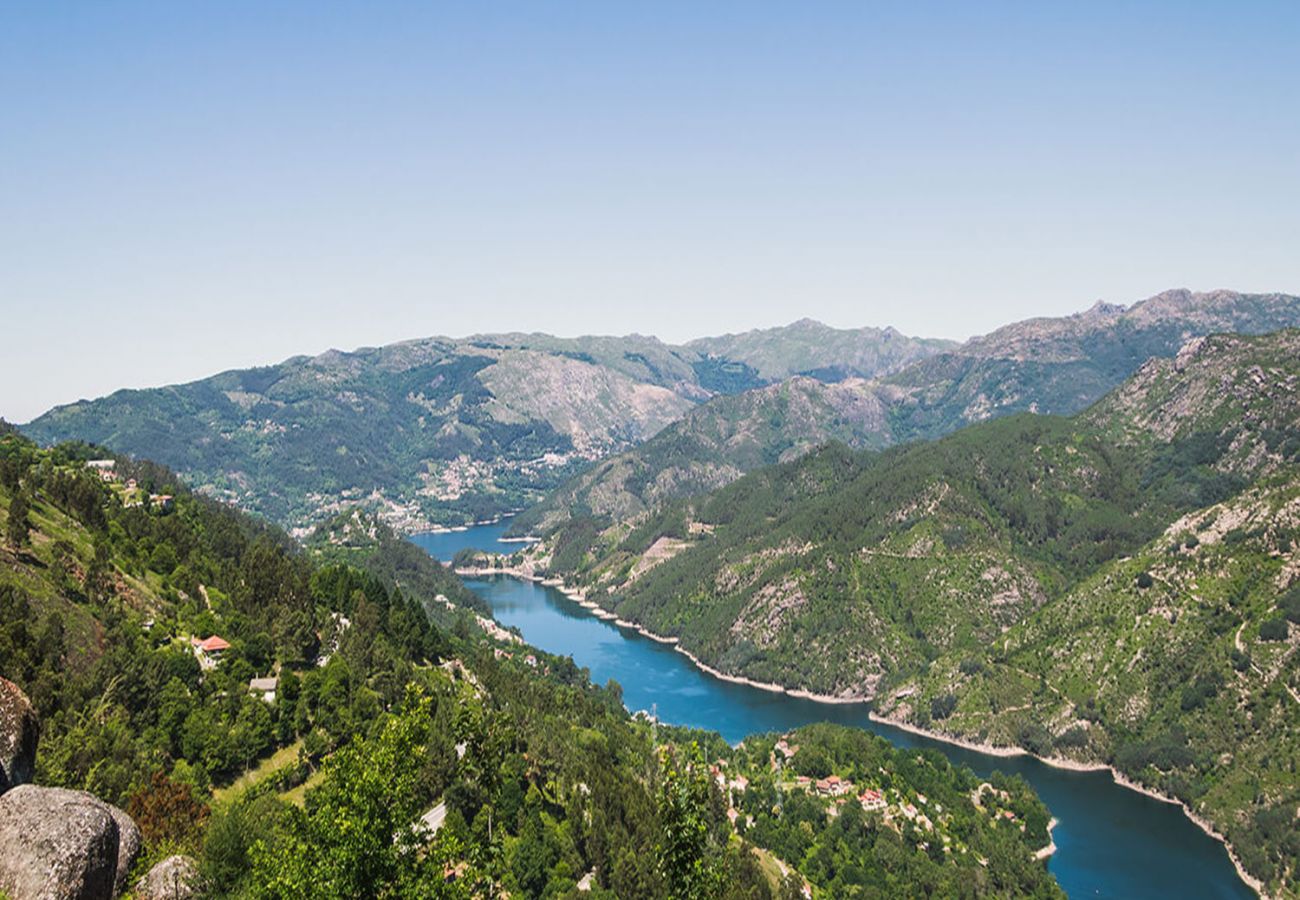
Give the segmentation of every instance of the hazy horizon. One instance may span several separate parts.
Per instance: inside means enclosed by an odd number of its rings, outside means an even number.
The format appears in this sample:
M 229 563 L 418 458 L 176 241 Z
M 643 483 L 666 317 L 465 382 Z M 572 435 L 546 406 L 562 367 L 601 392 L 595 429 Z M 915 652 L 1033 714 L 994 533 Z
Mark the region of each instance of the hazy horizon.
M 330 352 L 351 353 L 401 343 L 435 339 L 461 340 L 510 334 L 534 334 L 572 340 L 587 338 L 640 336 L 657 339 L 670 346 L 683 346 L 695 340 L 758 331 L 776 330 L 807 319 L 840 330 L 854 330 L 864 328 L 884 329 L 892 326 L 888 324 L 832 324 L 808 315 L 786 321 L 706 334 L 697 334 L 678 340 L 669 340 L 658 334 L 645 331 L 563 334 L 542 330 L 505 329 L 454 334 L 442 333 L 410 336 L 393 340 L 350 346 L 333 345 L 316 350 L 295 352 L 274 359 L 258 360 L 242 365 L 230 365 L 190 377 L 159 381 L 151 384 L 123 384 L 102 393 L 61 400 L 42 408 L 25 419 L 8 417 L 0 413 L 0 417 L 14 424 L 24 424 L 55 407 L 98 398 L 122 389 L 146 389 L 176 385 L 202 380 L 225 372 L 276 365 L 297 357 L 310 358 Z M 986 331 L 954 338 L 937 334 L 911 334 L 896 328 L 907 337 L 949 340 L 962 343 L 1023 319 L 1000 323 Z M 1065 316 L 1084 312 L 1098 302 L 1129 307 L 1164 292 L 1160 291 L 1155 294 L 1127 301 L 1098 298 L 1084 306 L 1059 314 Z M 1230 288 L 1215 288 L 1202 291 L 1188 288 L 1169 288 L 1168 290 L 1189 290 L 1193 293 L 1211 293 L 1216 290 L 1234 290 Z M 1252 293 L 1291 293 L 1286 291 L 1257 291 Z
M 1300 19 L 1295 3 L 1100 5 L 1077 8 L 924 4 L 884 10 L 843 3 L 793 9 L 688 5 L 437 8 L 385 3 L 346 7 L 126 3 L 9 8 L 0 31 L 0 91 L 7 112 L 0 142 L 0 292 L 9 340 L 0 360 L 0 416 L 22 423 L 58 404 L 308 355 L 429 336 L 515 331 L 561 335 L 650 333 L 670 343 L 813 318 L 838 328 L 892 326 L 905 334 L 961 340 L 1028 317 L 1072 314 L 1100 300 L 1127 305 L 1171 288 L 1300 291 L 1300 164 L 1299 76 L 1290 62 Z

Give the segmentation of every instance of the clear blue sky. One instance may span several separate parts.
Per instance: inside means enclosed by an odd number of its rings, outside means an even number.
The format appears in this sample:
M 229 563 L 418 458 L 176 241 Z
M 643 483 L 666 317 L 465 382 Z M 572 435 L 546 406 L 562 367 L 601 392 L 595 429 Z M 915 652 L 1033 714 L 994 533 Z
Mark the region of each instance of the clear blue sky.
M 1300 291 L 1300 2 L 1269 3 L 647 3 L 478 3 L 0 2 L 0 415 L 23 422 L 55 403 L 313 352 L 427 335 L 522 329 L 566 334 L 644 332 L 673 340 L 815 317 L 838 326 L 891 324 L 909 333 L 961 338 L 1028 315 L 1069 313 L 1100 299 L 1127 303 L 1169 287 Z

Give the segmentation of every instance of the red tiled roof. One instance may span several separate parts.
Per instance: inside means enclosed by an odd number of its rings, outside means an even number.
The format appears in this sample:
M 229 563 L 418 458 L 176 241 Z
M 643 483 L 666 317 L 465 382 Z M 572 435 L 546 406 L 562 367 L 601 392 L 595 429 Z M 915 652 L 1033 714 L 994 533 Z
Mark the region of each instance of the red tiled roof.
M 222 651 L 230 648 L 230 644 L 218 636 L 213 635 L 197 644 L 198 648 L 205 652 Z

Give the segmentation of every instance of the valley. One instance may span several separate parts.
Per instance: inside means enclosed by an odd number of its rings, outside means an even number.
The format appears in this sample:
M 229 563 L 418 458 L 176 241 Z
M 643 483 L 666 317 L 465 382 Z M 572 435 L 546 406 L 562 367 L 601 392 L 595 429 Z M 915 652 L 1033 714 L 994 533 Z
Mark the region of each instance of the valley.
M 863 780 L 860 758 L 885 749 L 805 727 L 828 720 L 936 751 L 932 764 L 1020 774 L 1057 819 L 1049 870 L 1067 890 L 1145 894 L 1177 881 L 1184 896 L 1292 895 L 1297 853 L 1289 816 L 1297 805 L 1297 583 L 1300 341 L 1300 301 L 1283 295 L 1170 292 L 1142 303 L 1010 326 L 959 346 L 906 339 L 891 331 L 838 332 L 810 322 L 674 348 L 645 337 L 562 340 L 534 334 L 424 341 L 322 357 L 54 410 L 23 432 L 80 439 L 46 450 L 7 429 L 7 534 L 17 576 L 5 594 L 20 621 L 35 601 L 38 631 L 14 630 L 16 680 L 53 724 L 35 776 L 140 809 L 140 786 L 155 771 L 220 817 L 271 785 L 281 799 L 259 833 L 290 848 L 280 857 L 245 841 L 238 870 L 215 875 L 282 895 L 339 861 L 329 832 L 290 811 L 306 796 L 347 807 L 337 781 L 372 757 L 433 747 L 428 722 L 500 702 L 527 739 L 573 744 L 550 720 L 565 703 L 591 704 L 605 738 L 631 742 L 635 785 L 619 803 L 646 804 L 669 770 L 685 780 L 653 802 L 710 804 L 720 869 L 756 891 L 835 891 L 908 870 L 907 883 L 942 884 L 965 866 L 977 832 L 920 813 L 927 791 L 870 782 L 866 826 L 880 870 L 843 869 L 839 799 L 769 818 L 732 788 L 710 795 L 703 766 L 739 765 L 780 798 L 803 783 L 769 775 L 749 748 L 755 732 L 818 743 L 829 760 L 801 775 Z M 598 836 L 547 841 L 545 873 L 524 873 L 521 841 L 582 813 L 570 774 L 543 790 L 542 819 L 503 832 L 506 869 L 465 849 L 498 845 L 475 817 L 502 804 L 501 783 L 443 763 L 415 771 L 389 831 L 430 795 L 426 783 L 457 786 L 460 818 L 433 855 L 459 872 L 452 891 L 512 883 L 530 895 L 570 877 L 652 893 L 661 874 L 600 856 Z M 120 666 L 135 686 L 113 721 L 145 730 L 127 741 L 85 720 L 89 694 L 53 668 Z M 1119 852 L 1097 817 L 1130 816 L 1169 835 L 1161 867 L 1119 861 L 1102 871 L 1074 854 Z M 1056 885 L 1024 860 L 1049 853 L 1038 812 L 982 891 L 1053 894 Z M 95 444 L 101 437 L 182 452 L 187 477 Z M 141 654 L 161 668 L 189 640 L 199 668 L 168 683 L 121 661 Z M 230 699 L 229 677 L 301 702 Z M 164 727 L 147 705 L 163 686 L 183 709 Z M 75 743 L 106 750 L 116 740 L 118 768 L 98 767 Z M 391 879 L 427 877 L 404 856 L 385 861 Z M 657 820 L 637 816 L 626 839 L 651 845 Z M 260 469 L 211 474 L 247 451 Z M 499 726 L 480 724 L 453 733 L 491 741 Z M 230 501 L 285 524 L 293 534 L 225 506 Z M 201 832 L 192 832 L 189 850 L 210 866 Z M 1233 856 L 1204 848 L 1223 839 Z
M 1077 417 L 1015 416 L 970 427 L 942 440 L 872 454 L 831 446 L 793 462 L 755 471 L 724 488 L 616 523 L 568 520 L 528 551 L 521 563 L 629 623 L 671 640 L 712 671 L 835 699 L 873 699 L 891 720 L 990 748 L 1019 748 L 1069 764 L 1112 765 L 1126 778 L 1176 798 L 1236 846 L 1243 869 L 1263 883 L 1289 884 L 1296 852 L 1288 822 L 1298 800 L 1291 735 L 1300 712 L 1289 595 L 1296 583 L 1293 503 L 1297 457 L 1297 332 L 1255 337 L 1219 336 L 1189 342 L 1174 360 L 1151 360 L 1122 386 Z
M 785 733 L 811 723 L 828 722 L 869 731 L 902 748 L 928 748 L 986 778 L 996 771 L 1025 778 L 1058 821 L 1051 834 L 1057 848 L 1047 867 L 1069 896 L 1147 896 L 1172 891 L 1184 897 L 1248 897 L 1254 894 L 1238 877 L 1223 847 L 1190 822 L 1178 807 L 1117 785 L 1106 772 L 1051 766 L 1030 756 L 992 747 L 987 752 L 928 737 L 874 718 L 871 703 L 826 703 L 788 693 L 765 690 L 711 676 L 671 646 L 641 635 L 636 629 L 600 619 L 555 588 L 499 575 L 466 579 L 468 585 L 488 602 L 498 620 L 519 630 L 530 643 L 556 654 L 571 655 L 599 684 L 611 679 L 619 685 L 624 704 L 633 711 L 655 712 L 662 722 L 698 726 L 718 731 L 729 743 L 750 745 L 750 735 L 767 732 Z M 444 562 L 467 548 L 509 553 L 516 545 L 499 543 L 503 525 L 449 534 L 416 535 L 414 541 Z

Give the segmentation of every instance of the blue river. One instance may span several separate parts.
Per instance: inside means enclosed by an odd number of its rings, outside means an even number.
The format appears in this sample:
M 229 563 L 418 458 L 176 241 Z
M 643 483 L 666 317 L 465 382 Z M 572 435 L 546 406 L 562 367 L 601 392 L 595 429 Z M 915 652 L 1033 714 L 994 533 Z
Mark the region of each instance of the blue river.
M 1104 772 L 1075 772 L 1054 768 L 1028 757 L 995 757 L 921 737 L 868 719 L 866 704 L 824 704 L 720 680 L 705 673 L 672 648 L 598 618 L 554 589 L 506 576 L 465 581 L 489 602 L 498 621 L 517 628 L 528 642 L 553 654 L 570 656 L 599 683 L 617 680 L 629 710 L 655 710 L 662 721 L 716 731 L 733 744 L 752 733 L 784 730 L 810 722 L 830 721 L 871 730 L 900 746 L 933 746 L 954 761 L 983 774 L 996 770 L 1019 774 L 1030 782 L 1058 820 L 1053 836 L 1058 849 L 1047 865 L 1071 898 L 1250 898 L 1256 895 L 1238 876 L 1224 847 L 1205 834 L 1176 807 L 1119 786 Z M 520 545 L 499 541 L 509 524 L 504 522 L 463 531 L 417 535 L 412 540 L 444 563 L 465 547 L 510 553 Z

